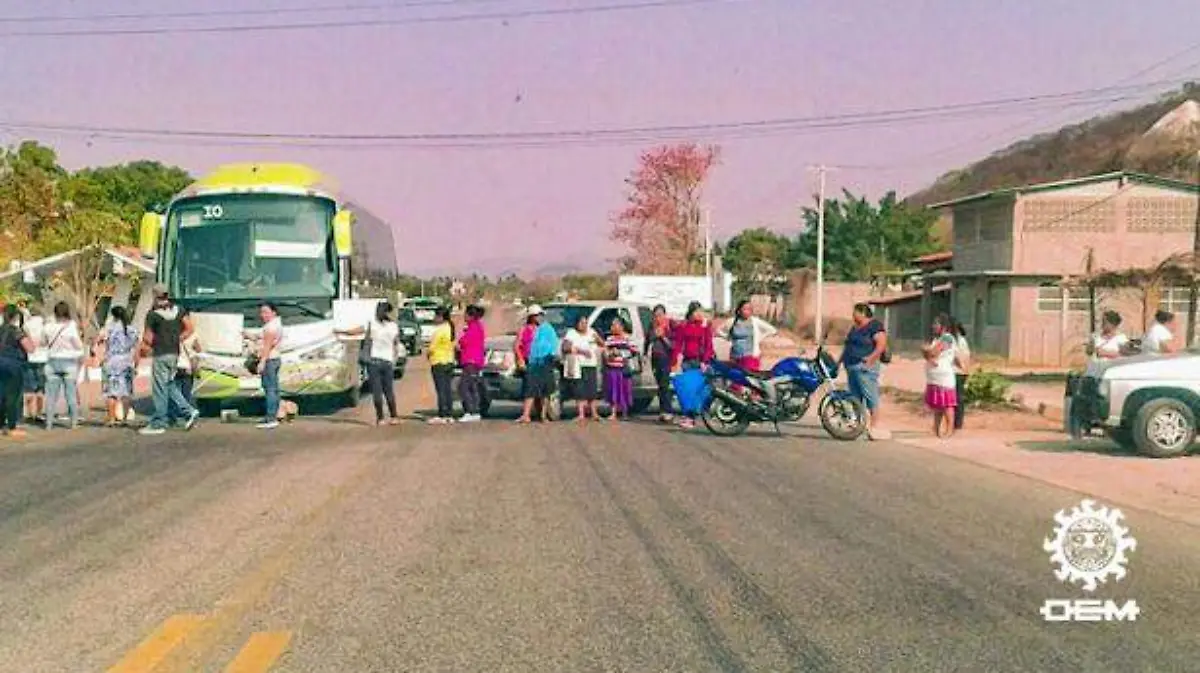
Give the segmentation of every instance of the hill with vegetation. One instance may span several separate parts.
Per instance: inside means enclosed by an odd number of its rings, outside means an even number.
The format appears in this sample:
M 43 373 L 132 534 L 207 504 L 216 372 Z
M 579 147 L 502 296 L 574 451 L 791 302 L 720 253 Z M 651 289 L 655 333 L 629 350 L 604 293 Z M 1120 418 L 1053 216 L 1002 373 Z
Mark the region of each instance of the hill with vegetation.
M 1136 171 L 1191 181 L 1196 180 L 1196 152 L 1200 124 L 1193 123 L 1190 128 L 1155 128 L 1156 124 L 1178 110 L 1194 108 L 1189 102 L 1200 100 L 1200 83 L 1192 82 L 1143 106 L 1095 118 L 1023 140 L 966 167 L 943 175 L 933 185 L 908 197 L 906 201 L 914 205 L 925 205 L 989 190 L 1086 176 L 1120 170 Z

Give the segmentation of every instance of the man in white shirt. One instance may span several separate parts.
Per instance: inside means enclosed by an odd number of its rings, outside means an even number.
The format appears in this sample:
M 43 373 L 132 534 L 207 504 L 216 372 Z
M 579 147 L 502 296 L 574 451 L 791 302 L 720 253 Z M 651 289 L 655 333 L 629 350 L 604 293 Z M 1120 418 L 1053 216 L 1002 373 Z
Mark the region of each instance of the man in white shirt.
M 1173 331 L 1175 316 L 1171 312 L 1160 310 L 1155 314 L 1155 323 L 1145 334 L 1142 341 L 1142 353 L 1168 354 L 1178 351 L 1178 345 L 1174 337 Z

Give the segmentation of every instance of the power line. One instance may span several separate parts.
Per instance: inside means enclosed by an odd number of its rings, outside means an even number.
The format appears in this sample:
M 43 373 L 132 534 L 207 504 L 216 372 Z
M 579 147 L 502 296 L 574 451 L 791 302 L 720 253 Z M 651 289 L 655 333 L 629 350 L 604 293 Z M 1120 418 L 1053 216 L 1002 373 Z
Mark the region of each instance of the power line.
M 84 37 L 89 36 L 127 36 L 173 34 L 208 34 L 292 31 L 298 30 L 393 26 L 513 20 L 528 18 L 560 17 L 662 8 L 669 8 L 749 1 L 745 0 L 647 0 L 638 2 L 563 8 L 516 10 L 419 17 L 334 20 L 318 22 L 239 25 L 195 26 L 97 29 L 69 29 L 29 30 L 0 32 L 0 38 Z
M 169 19 L 264 15 L 313 14 L 418 8 L 431 7 L 449 7 L 473 4 L 499 4 L 510 0 L 401 0 L 390 2 L 350 3 L 304 7 L 254 8 L 231 10 L 194 10 L 151 13 L 111 13 L 27 16 L 0 16 L 0 24 L 52 23 L 120 21 Z
M 399 145 L 436 143 L 477 144 L 565 143 L 575 141 L 634 140 L 721 135 L 725 137 L 751 137 L 792 134 L 797 132 L 893 125 L 903 123 L 943 120 L 956 117 L 1003 113 L 1031 106 L 1077 105 L 1096 102 L 1097 98 L 1112 100 L 1129 97 L 1149 88 L 1165 84 L 1158 82 L 1129 87 L 1114 87 L 955 104 L 830 115 L 709 123 L 539 131 L 471 133 L 385 133 L 361 134 L 249 132 L 245 131 L 115 127 L 0 120 L 0 127 L 17 130 L 86 135 L 236 141 L 255 141 L 288 144 L 353 144 L 362 143 Z

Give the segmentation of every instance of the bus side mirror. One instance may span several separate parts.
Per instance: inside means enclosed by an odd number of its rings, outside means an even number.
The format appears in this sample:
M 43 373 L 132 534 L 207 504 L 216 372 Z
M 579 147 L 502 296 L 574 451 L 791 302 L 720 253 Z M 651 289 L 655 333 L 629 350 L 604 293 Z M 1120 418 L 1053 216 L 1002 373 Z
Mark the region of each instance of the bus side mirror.
M 140 223 L 139 234 L 139 248 L 142 256 L 148 258 L 156 258 L 163 224 L 163 216 L 153 213 L 145 213 Z
M 351 211 L 347 210 L 339 210 L 336 214 L 333 221 L 334 235 L 335 243 L 339 257 L 348 257 L 352 256 L 353 248 L 352 229 L 353 215 Z

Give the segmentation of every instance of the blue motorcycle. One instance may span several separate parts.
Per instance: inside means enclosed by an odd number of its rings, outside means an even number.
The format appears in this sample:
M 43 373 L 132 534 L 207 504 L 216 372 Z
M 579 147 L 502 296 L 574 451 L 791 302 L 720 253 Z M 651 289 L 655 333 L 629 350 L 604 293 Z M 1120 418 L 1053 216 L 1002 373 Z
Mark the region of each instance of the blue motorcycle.
M 704 374 L 707 389 L 700 393 L 704 399 L 701 411 L 703 422 L 711 433 L 721 436 L 736 436 L 744 433 L 752 422 L 773 423 L 777 433 L 781 434 L 780 423 L 797 423 L 804 416 L 816 394 L 824 391 L 816 410 L 822 426 L 834 439 L 847 441 L 857 439 L 867 430 L 867 410 L 861 400 L 846 390 L 834 386 L 839 370 L 838 362 L 822 348 L 818 348 L 815 356 L 811 359 L 792 357 L 781 360 L 768 372 L 751 372 L 729 363 L 714 362 Z

